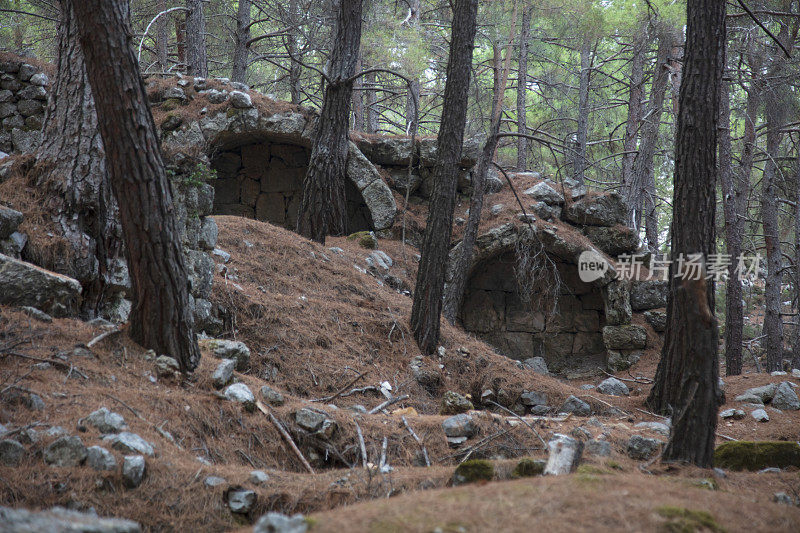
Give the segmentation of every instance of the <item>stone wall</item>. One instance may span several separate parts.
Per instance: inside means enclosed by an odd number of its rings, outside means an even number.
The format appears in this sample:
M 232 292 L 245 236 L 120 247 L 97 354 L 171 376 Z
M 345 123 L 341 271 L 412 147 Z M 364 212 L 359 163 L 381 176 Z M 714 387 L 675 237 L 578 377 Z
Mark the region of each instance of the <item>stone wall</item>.
M 7 153 L 29 153 L 35 150 L 38 145 L 47 102 L 49 80 L 47 75 L 31 64 L 25 63 L 23 59 L 6 58 L 0 61 L 0 119 L 2 126 L 0 132 L 0 159 Z
M 302 196 L 303 181 L 307 171 L 310 155 L 309 149 L 300 145 L 266 141 L 231 147 L 211 158 L 212 168 L 217 171 L 217 179 L 213 181 L 215 192 L 214 214 L 243 216 L 272 223 L 294 230 L 297 222 L 296 216 Z M 357 188 L 348 180 L 346 184 L 348 223 L 348 232 L 353 232 L 372 229 L 370 212 Z

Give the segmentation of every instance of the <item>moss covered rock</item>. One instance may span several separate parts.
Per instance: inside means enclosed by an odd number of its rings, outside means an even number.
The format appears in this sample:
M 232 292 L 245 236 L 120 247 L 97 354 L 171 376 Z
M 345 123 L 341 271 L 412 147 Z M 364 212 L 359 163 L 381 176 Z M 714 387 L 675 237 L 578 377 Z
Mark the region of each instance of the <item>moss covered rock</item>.
M 489 461 L 481 459 L 472 459 L 459 464 L 454 473 L 453 478 L 453 485 L 459 485 L 483 481 L 491 481 L 494 476 L 494 465 Z
M 531 477 L 541 475 L 543 475 L 546 464 L 546 461 L 538 459 L 523 458 L 516 465 L 512 473 L 512 478 Z
M 362 247 L 368 249 L 376 249 L 378 245 L 377 238 L 373 232 L 369 231 L 362 231 L 351 234 L 347 238 L 348 241 L 356 241 Z
M 712 515 L 706 511 L 689 509 L 680 507 L 668 506 L 662 506 L 655 510 L 659 515 L 667 520 L 663 529 L 668 532 L 681 533 L 689 533 L 703 531 L 710 531 L 716 533 L 722 533 L 727 530 L 720 526 Z
M 790 466 L 800 467 L 800 445 L 795 442 L 769 441 L 739 441 L 735 442 L 725 442 L 716 448 L 714 456 L 714 466 L 734 470 L 748 470 L 755 471 L 770 467 L 784 468 Z

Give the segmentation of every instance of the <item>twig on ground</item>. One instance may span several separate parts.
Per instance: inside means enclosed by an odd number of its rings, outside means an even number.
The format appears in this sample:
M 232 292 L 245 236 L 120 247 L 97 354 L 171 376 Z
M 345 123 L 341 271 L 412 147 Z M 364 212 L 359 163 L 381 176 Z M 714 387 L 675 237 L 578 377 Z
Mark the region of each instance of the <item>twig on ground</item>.
M 334 395 L 322 398 L 314 399 L 310 400 L 313 402 L 327 402 L 332 401 L 341 396 L 353 385 L 362 378 L 369 373 L 369 369 L 365 371 L 360 373 L 354 378 L 350 381 L 336 393 Z
M 541 435 L 537 432 L 535 428 L 520 416 L 512 411 L 497 403 L 491 400 L 488 400 L 488 403 L 492 404 L 507 412 L 512 416 L 519 420 L 529 428 L 536 436 L 542 443 L 546 448 L 547 444 Z
M 423 442 L 417 434 L 413 430 L 410 426 L 405 416 L 400 416 L 406 428 L 412 437 L 417 443 L 420 447 L 425 461 L 426 467 L 430 467 L 431 465 L 427 450 Z
M 368 461 L 365 443 L 362 431 L 358 422 L 354 420 L 354 423 L 356 427 L 359 442 L 360 452 L 362 461 L 362 465 L 366 470 Z
M 403 401 L 409 398 L 409 395 L 405 394 L 405 395 L 394 397 L 386 401 L 369 411 L 368 414 L 375 414 L 379 412 L 383 409 L 401 401 Z
M 72 364 L 54 359 L 42 358 L 20 353 L 15 351 L 4 351 L 3 353 L 21 358 L 42 362 L 46 362 L 58 367 L 65 369 L 68 371 L 73 371 L 85 379 L 89 377 Z
M 121 332 L 121 329 L 117 328 L 103 333 L 95 337 L 86 344 L 86 348 L 91 348 L 98 343 L 106 338 L 110 336 Z
M 306 469 L 311 474 L 315 474 L 314 470 L 303 455 L 288 432 L 281 423 L 274 415 L 268 407 L 259 400 L 257 400 L 256 405 L 259 410 L 267 416 L 279 432 L 291 449 L 301 462 Z

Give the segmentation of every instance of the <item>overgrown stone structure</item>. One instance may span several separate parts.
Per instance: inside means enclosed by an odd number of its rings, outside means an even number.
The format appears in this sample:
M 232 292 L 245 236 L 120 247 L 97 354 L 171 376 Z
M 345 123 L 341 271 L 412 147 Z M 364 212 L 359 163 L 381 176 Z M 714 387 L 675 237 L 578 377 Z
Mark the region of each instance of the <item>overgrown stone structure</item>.
M 0 153 L 30 153 L 38 146 L 48 95 L 49 77 L 37 67 L 28 63 L 22 58 L 6 56 L 0 58 L 0 120 L 2 124 L 0 131 Z

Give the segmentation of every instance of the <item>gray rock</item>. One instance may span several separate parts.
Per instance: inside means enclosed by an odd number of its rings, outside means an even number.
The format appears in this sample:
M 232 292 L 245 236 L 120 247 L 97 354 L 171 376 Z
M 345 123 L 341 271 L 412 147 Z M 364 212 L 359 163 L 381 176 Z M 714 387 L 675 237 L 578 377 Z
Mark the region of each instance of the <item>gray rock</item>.
M 226 491 L 225 497 L 229 508 L 233 513 L 242 514 L 248 514 L 257 501 L 257 496 L 254 491 L 240 487 L 232 487 Z
M 64 428 L 60 426 L 53 426 L 49 428 L 43 433 L 48 437 L 59 437 L 63 436 L 68 435 L 68 431 Z
M 12 233 L 16 232 L 23 219 L 23 214 L 20 212 L 10 208 L 0 205 L 0 239 L 5 239 L 10 237 Z
M 532 223 L 536 221 L 536 219 L 534 215 L 529 213 L 518 213 L 517 216 L 518 220 L 519 220 L 526 223 Z
M 496 175 L 487 175 L 484 182 L 485 186 L 485 190 L 486 194 L 493 194 L 499 192 L 505 186 L 505 182 Z
M 464 396 L 454 391 L 446 391 L 443 396 L 442 405 L 440 412 L 440 414 L 447 415 L 453 415 L 463 413 L 468 411 L 474 409 L 472 402 Z
M 558 206 L 552 205 L 539 201 L 530 205 L 533 214 L 544 220 L 560 219 L 562 212 L 562 208 Z
M 249 94 L 238 90 L 230 92 L 230 97 L 231 105 L 236 108 L 243 109 L 252 108 L 253 106 L 252 100 Z
M 214 487 L 222 485 L 228 483 L 224 478 L 216 476 L 207 476 L 204 481 L 204 485 L 208 487 Z
M 653 309 L 662 308 L 666 306 L 668 287 L 667 281 L 651 280 L 645 281 L 634 281 L 631 285 L 631 304 L 633 311 L 643 311 Z
M 279 513 L 271 512 L 261 517 L 256 523 L 253 529 L 253 533 L 306 533 L 308 530 L 308 523 L 303 515 L 297 514 L 291 517 Z
M 18 77 L 23 81 L 30 81 L 33 75 L 35 75 L 39 70 L 34 66 L 26 63 L 22 63 L 19 68 Z
M 18 466 L 20 463 L 25 453 L 25 447 L 19 442 L 12 439 L 5 439 L 0 442 L 0 465 L 7 466 Z
M 577 200 L 585 196 L 588 192 L 587 187 L 576 180 L 571 178 L 565 178 L 562 182 L 564 186 L 570 190 L 570 195 L 573 200 Z
M 587 416 L 591 415 L 591 406 L 586 402 L 572 395 L 570 395 L 558 411 L 561 413 L 572 413 L 578 416 Z
M 795 392 L 789 382 L 782 382 L 776 389 L 770 405 L 778 410 L 800 410 L 800 400 Z
M 17 107 L 21 115 L 25 117 L 30 117 L 30 116 L 42 113 L 44 110 L 43 104 L 36 100 L 22 100 L 17 103 Z
M 237 361 L 236 370 L 243 371 L 249 367 L 250 361 L 250 350 L 243 342 L 239 341 L 224 340 L 218 339 L 205 339 L 199 341 L 200 347 L 205 349 L 210 350 L 212 356 L 219 359 L 233 359 Z
M 564 197 L 546 182 L 543 181 L 524 191 L 524 194 L 532 197 L 536 200 L 552 205 L 562 205 L 564 202 Z
M 178 87 L 170 87 L 164 92 L 163 97 L 165 99 L 171 99 L 186 100 L 185 92 L 182 88 Z
M 252 410 L 255 406 L 255 398 L 248 386 L 243 383 L 236 383 L 228 386 L 223 392 L 224 396 L 229 400 L 236 402 L 241 403 L 245 409 Z
M 172 357 L 165 355 L 161 355 L 156 358 L 155 362 L 156 372 L 159 377 L 169 377 L 180 371 L 180 367 L 178 361 Z
M 380 250 L 374 250 L 364 259 L 367 266 L 382 274 L 386 273 L 393 265 L 393 261 L 389 255 Z
M 548 442 L 548 448 L 549 454 L 547 463 L 544 471 L 544 475 L 561 475 L 573 472 L 579 464 L 582 456 L 583 448 L 583 442 L 562 434 L 555 434 L 553 439 Z
M 796 505 L 795 499 L 784 492 L 776 492 L 773 496 L 773 502 L 780 504 L 788 505 L 792 505 L 792 506 Z
M 232 359 L 227 359 L 220 362 L 212 376 L 212 383 L 215 388 L 220 389 L 226 386 L 231 381 L 236 363 L 236 361 Z
M 633 435 L 629 440 L 627 446 L 627 453 L 629 457 L 638 460 L 644 460 L 650 458 L 659 448 L 663 443 L 663 441 L 656 439 L 643 437 L 639 435 Z
M 47 75 L 40 72 L 33 75 L 30 79 L 30 83 L 34 85 L 46 87 L 49 83 L 49 79 Z
M 532 370 L 537 373 L 545 375 L 549 375 L 549 371 L 546 363 L 543 357 L 533 357 L 523 360 L 522 364 L 524 368 Z
M 758 422 L 767 422 L 770 420 L 769 416 L 766 411 L 767 410 L 761 409 L 756 409 L 751 412 L 751 416 Z
M 285 399 L 282 393 L 278 391 L 267 385 L 263 385 L 260 390 L 262 396 L 266 402 L 272 405 L 276 406 L 280 406 L 285 403 Z
M 446 436 L 448 437 L 457 438 L 461 437 L 468 438 L 474 436 L 477 430 L 477 428 L 471 416 L 467 414 L 459 414 L 446 418 L 442 423 L 442 427 Z
M 656 332 L 661 333 L 665 331 L 666 327 L 666 318 L 667 320 L 666 312 L 649 310 L 644 312 L 644 317 L 647 322 L 651 325 Z
M 735 400 L 740 402 L 762 404 L 767 402 L 773 399 L 778 385 L 773 383 L 762 386 L 748 389 L 742 394 L 736 397 Z
M 625 325 L 611 325 L 603 327 L 603 340 L 607 349 L 612 350 L 631 350 L 642 349 L 646 347 L 647 339 L 646 330 L 641 326 L 630 324 Z
M 65 467 L 71 467 L 80 465 L 87 458 L 87 449 L 78 436 L 66 436 L 57 439 L 47 446 L 44 451 L 44 459 L 46 463 L 52 466 Z
M 631 323 L 632 311 L 630 301 L 630 287 L 629 283 L 623 280 L 613 280 L 603 287 L 602 292 L 606 321 L 606 325 L 622 325 Z
M 85 513 L 58 507 L 43 511 L 32 511 L 16 508 L 0 507 L 0 528 L 5 533 L 31 533 L 36 532 L 59 533 L 140 533 L 141 529 L 138 523 L 130 520 L 111 518 L 101 518 L 93 513 Z
M 17 95 L 18 100 L 38 100 L 45 101 L 47 98 L 47 92 L 44 87 L 32 85 L 29 85 L 18 92 Z
M 295 413 L 295 421 L 301 428 L 309 432 L 314 433 L 321 431 L 325 426 L 327 421 L 328 425 L 332 422 L 326 413 L 308 408 L 302 408 Z
M 135 488 L 139 486 L 144 478 L 146 466 L 145 458 L 141 455 L 130 455 L 123 458 L 122 474 L 123 484 L 128 488 Z
M 259 470 L 255 470 L 250 472 L 248 479 L 249 482 L 257 485 L 261 485 L 269 481 L 269 476 L 264 472 Z
M 526 406 L 531 407 L 539 405 L 547 405 L 547 397 L 545 394 L 533 391 L 524 391 L 520 398 L 521 403 Z
M 150 443 L 138 435 L 130 432 L 122 432 L 118 434 L 105 436 L 103 440 L 109 442 L 112 448 L 124 453 L 145 455 L 150 456 L 154 456 L 154 448 Z
M 740 420 L 745 418 L 746 414 L 743 410 L 730 408 L 732 409 L 723 410 L 720 414 L 720 417 L 724 419 L 731 419 Z
M 216 245 L 218 238 L 218 227 L 214 218 L 208 216 L 203 218 L 198 236 L 198 246 L 204 250 L 213 250 Z
M 579 387 L 582 390 L 592 390 L 596 388 L 595 385 L 589 384 L 584 384 Z
M 118 433 L 128 428 L 123 417 L 117 413 L 109 411 L 106 407 L 102 407 L 86 417 L 85 422 L 97 429 L 102 434 Z
M 633 350 L 626 350 L 620 351 L 607 349 L 607 365 L 611 370 L 616 372 L 628 369 L 640 359 L 642 354 L 641 351 Z
M 615 396 L 628 396 L 630 393 L 626 384 L 617 378 L 609 377 L 601 382 L 597 387 L 597 389 L 600 393 Z
M 74 279 L 42 269 L 32 264 L 18 260 L 6 255 L 0 254 L 0 303 L 21 306 L 29 306 L 34 307 L 56 317 L 68 316 L 75 313 L 82 289 L 80 283 Z
M 20 307 L 25 314 L 41 322 L 46 323 L 52 323 L 52 317 L 46 313 L 35 308 L 27 306 Z
M 104 448 L 99 446 L 92 446 L 87 449 L 87 464 L 95 470 L 102 471 L 115 470 L 117 466 L 117 462 L 113 454 Z
M 612 448 L 610 442 L 604 440 L 592 439 L 586 442 L 584 449 L 586 453 L 600 457 L 606 457 L 611 455 Z
M 567 208 L 565 213 L 567 220 L 576 224 L 584 225 L 607 226 L 614 226 L 618 224 L 625 224 L 626 220 L 627 209 L 621 196 L 616 193 L 609 193 L 584 198 L 572 204 Z
M 634 428 L 641 429 L 647 429 L 658 433 L 668 438 L 670 434 L 670 425 L 660 422 L 650 422 L 641 422 L 634 425 Z
M 505 206 L 502 204 L 494 204 L 490 209 L 490 214 L 493 216 L 497 216 L 502 213 L 503 210 Z

